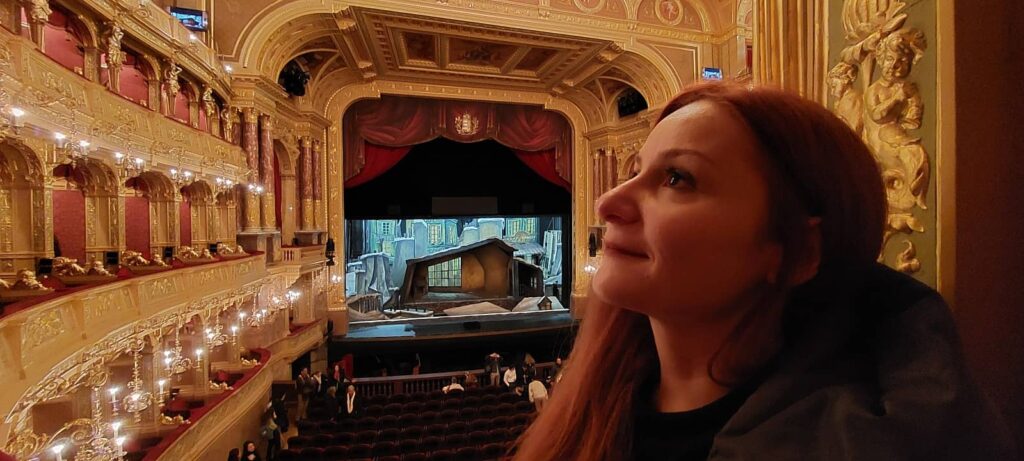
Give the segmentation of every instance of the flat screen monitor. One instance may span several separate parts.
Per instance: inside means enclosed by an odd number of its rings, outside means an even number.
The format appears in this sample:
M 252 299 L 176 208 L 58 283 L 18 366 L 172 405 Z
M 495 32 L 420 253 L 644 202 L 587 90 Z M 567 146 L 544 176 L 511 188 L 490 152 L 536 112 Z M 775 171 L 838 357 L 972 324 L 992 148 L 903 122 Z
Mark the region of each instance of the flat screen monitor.
M 207 31 L 208 25 L 207 17 L 205 12 L 200 10 L 176 7 L 171 7 L 170 10 L 171 15 L 177 19 L 188 29 L 194 31 Z
M 702 70 L 702 78 L 705 80 L 721 80 L 723 77 L 723 73 L 720 68 L 704 67 Z

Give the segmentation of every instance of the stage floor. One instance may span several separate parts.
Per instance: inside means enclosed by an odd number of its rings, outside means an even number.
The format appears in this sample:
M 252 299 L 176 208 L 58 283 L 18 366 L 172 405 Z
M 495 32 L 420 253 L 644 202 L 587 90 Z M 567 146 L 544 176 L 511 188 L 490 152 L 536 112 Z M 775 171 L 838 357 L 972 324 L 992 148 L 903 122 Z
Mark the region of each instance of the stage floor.
M 345 342 L 354 341 L 388 339 L 404 340 L 417 339 L 429 339 L 443 337 L 500 335 L 517 332 L 567 327 L 572 324 L 573 320 L 569 310 L 512 313 L 481 314 L 452 317 L 434 317 L 411 319 L 410 318 L 350 323 L 347 336 L 334 339 Z

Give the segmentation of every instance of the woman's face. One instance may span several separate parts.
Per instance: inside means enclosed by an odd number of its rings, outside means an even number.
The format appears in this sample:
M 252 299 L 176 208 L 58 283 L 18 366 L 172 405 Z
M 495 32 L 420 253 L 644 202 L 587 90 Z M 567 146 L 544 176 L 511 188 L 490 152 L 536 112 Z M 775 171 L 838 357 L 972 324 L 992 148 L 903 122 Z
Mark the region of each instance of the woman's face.
M 762 165 L 764 161 L 752 132 L 742 119 L 725 107 L 706 101 L 698 101 L 676 111 L 657 124 L 638 155 L 635 176 L 601 197 L 598 204 L 598 213 L 607 223 L 603 244 L 604 254 L 601 266 L 593 281 L 594 295 L 603 302 L 667 320 L 707 320 L 729 314 L 730 307 L 742 308 L 743 295 L 768 278 L 769 272 L 777 269 L 781 252 L 778 244 L 766 240 L 768 216 L 768 186 Z
M 250 452 L 254 452 L 256 451 L 256 447 L 254 443 L 252 442 L 250 442 L 246 444 L 246 451 Z

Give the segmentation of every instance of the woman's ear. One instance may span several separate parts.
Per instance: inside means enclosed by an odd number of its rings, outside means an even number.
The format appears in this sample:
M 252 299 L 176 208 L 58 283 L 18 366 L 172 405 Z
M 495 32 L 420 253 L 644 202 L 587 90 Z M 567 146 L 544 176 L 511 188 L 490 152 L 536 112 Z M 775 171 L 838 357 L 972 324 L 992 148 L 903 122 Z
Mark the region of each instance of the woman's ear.
M 790 280 L 787 281 L 789 286 L 798 286 L 814 278 L 817 274 L 821 258 L 821 245 L 822 241 L 821 228 L 821 218 L 817 217 L 808 218 L 806 234 L 807 238 L 804 247 L 801 252 L 802 256 L 801 260 L 797 262 L 790 276 Z

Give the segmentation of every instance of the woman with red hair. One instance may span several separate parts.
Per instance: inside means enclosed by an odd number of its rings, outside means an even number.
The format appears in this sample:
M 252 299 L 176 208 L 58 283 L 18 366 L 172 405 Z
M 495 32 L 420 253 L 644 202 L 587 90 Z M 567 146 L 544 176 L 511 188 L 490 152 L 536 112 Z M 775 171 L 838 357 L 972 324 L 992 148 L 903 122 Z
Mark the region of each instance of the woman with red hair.
M 631 178 L 599 199 L 598 213 L 607 224 L 602 265 L 593 280 L 584 322 L 557 391 L 515 447 L 515 460 L 886 459 L 1011 459 L 1007 439 L 995 415 L 966 373 L 953 321 L 941 297 L 929 287 L 878 264 L 887 204 L 878 166 L 863 142 L 841 121 L 820 105 L 778 90 L 727 83 L 707 83 L 691 87 L 669 102 L 641 151 Z

